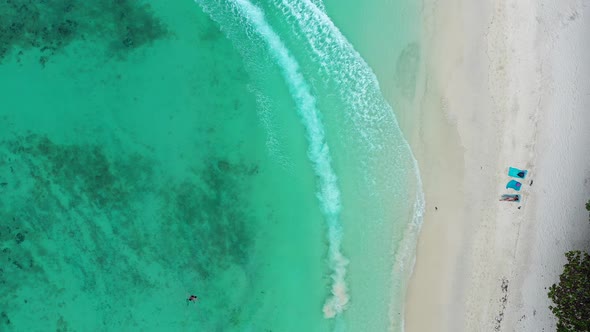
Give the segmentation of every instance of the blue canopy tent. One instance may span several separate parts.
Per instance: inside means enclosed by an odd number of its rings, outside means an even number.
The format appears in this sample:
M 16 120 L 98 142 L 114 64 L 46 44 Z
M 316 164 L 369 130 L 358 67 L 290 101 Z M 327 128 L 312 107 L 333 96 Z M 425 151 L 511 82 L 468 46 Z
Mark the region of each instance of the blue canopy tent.
M 512 177 L 514 177 L 524 179 L 526 176 L 528 172 L 527 170 L 523 170 L 512 167 L 509 167 L 508 175 Z
M 508 182 L 506 186 L 506 189 L 513 189 L 517 191 L 520 191 L 522 184 L 519 182 L 515 180 L 512 180 Z

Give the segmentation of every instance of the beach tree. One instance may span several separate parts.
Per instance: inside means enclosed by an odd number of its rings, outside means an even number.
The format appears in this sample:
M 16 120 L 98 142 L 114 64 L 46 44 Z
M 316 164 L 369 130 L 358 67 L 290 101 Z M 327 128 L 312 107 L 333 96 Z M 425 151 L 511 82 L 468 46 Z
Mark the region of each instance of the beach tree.
M 553 284 L 549 289 L 548 297 L 553 301 L 554 305 L 549 307 L 558 320 L 557 327 L 557 332 L 590 332 L 590 254 L 580 251 L 570 251 L 565 254 L 567 260 L 564 269 L 557 284 Z
M 586 210 L 590 212 L 590 199 L 586 204 Z M 590 220 L 590 214 L 589 216 L 589 222 Z

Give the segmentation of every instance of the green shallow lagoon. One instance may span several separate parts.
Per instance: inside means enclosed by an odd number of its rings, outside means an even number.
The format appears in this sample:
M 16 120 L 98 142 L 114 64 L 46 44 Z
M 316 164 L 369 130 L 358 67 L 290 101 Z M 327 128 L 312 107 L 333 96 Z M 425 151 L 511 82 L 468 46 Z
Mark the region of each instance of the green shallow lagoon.
M 169 2 L 99 1 L 91 5 L 54 1 L 32 5 L 17 1 L 0 5 L 3 44 L 0 54 L 0 89 L 3 101 L 0 110 L 0 284 L 0 331 L 376 331 L 399 325 L 401 320 L 389 315 L 402 309 L 404 283 L 414 243 L 420 220 L 420 190 L 413 159 L 390 109 L 382 98 L 370 69 L 332 25 L 323 8 L 308 1 L 260 2 L 230 1 Z M 328 299 L 335 299 L 332 306 L 336 318 L 323 318 Z M 198 303 L 186 303 L 189 294 L 199 295 Z

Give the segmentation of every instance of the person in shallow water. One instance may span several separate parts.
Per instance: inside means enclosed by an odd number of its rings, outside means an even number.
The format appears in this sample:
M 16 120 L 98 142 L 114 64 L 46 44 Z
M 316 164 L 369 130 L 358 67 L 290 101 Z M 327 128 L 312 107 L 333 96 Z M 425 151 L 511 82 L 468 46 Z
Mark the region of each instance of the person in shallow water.
M 187 299 L 186 301 L 188 306 L 189 301 L 190 302 L 196 303 L 194 302 L 198 301 L 198 297 L 194 295 L 190 295 Z

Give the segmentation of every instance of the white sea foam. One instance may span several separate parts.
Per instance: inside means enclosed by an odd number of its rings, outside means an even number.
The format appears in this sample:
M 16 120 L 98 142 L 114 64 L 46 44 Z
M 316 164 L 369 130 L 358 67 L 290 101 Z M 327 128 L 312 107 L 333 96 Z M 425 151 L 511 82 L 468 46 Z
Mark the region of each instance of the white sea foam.
M 369 66 L 334 24 L 323 9 L 318 7 L 316 3 L 310 0 L 275 0 L 291 24 L 297 25 L 299 29 L 293 31 L 305 40 L 305 45 L 309 45 L 315 63 L 320 64 L 322 76 L 339 86 L 337 91 L 348 106 L 347 117 L 350 123 L 355 124 L 355 128 L 363 140 L 363 146 L 376 151 L 393 148 L 390 144 L 399 141 L 401 146 L 395 147 L 407 151 L 409 147 L 403 138 L 392 140 L 375 138 L 392 133 L 399 134 L 398 124 L 391 109 L 382 97 L 377 79 Z
M 257 108 L 258 119 L 264 128 L 267 136 L 265 144 L 268 151 L 273 160 L 280 164 L 283 169 L 290 173 L 293 173 L 293 165 L 291 160 L 284 154 L 280 144 L 281 138 L 279 132 L 281 130 L 277 130 L 272 111 L 273 107 L 272 100 L 254 86 L 249 86 L 248 88 L 251 93 L 255 95 L 258 107 Z
M 326 141 L 324 128 L 316 105 L 316 101 L 307 82 L 302 74 L 298 63 L 279 36 L 267 22 L 263 12 L 260 8 L 246 0 L 227 1 L 234 5 L 231 10 L 237 12 L 245 24 L 253 28 L 251 32 L 261 37 L 263 41 L 267 44 L 269 53 L 280 68 L 285 81 L 296 104 L 302 122 L 307 132 L 307 137 L 309 142 L 308 157 L 312 164 L 319 183 L 317 196 L 328 225 L 329 259 L 332 280 L 331 291 L 332 296 L 327 299 L 323 309 L 325 317 L 332 318 L 341 313 L 347 306 L 349 299 L 345 278 L 348 261 L 341 252 L 342 232 L 339 220 L 339 214 L 341 209 L 340 192 L 337 183 L 337 178 L 331 164 L 330 150 Z
M 422 224 L 425 201 L 417 161 L 413 156 L 408 143 L 403 137 L 391 108 L 382 97 L 376 76 L 361 56 L 346 39 L 327 15 L 324 9 L 319 7 L 315 0 L 274 0 L 277 5 L 287 17 L 291 24 L 297 25 L 299 29 L 294 29 L 295 33 L 304 40 L 302 44 L 309 45 L 315 63 L 320 65 L 322 73 L 326 79 L 336 84 L 340 96 L 348 106 L 346 118 L 350 119 L 365 148 L 374 150 L 377 156 L 382 149 L 393 149 L 401 156 L 411 156 L 411 165 L 415 170 L 417 190 L 413 209 L 414 213 L 413 218 L 406 226 L 402 240 L 397 247 L 393 272 L 395 277 L 400 279 L 398 294 L 402 299 L 391 305 L 390 318 L 392 327 L 396 326 L 403 330 L 403 322 L 395 321 L 398 316 L 391 313 L 403 312 L 403 298 L 405 294 L 405 286 L 414 266 L 416 241 Z M 394 142 L 400 142 L 400 146 L 390 146 Z
M 409 276 L 413 265 L 415 243 L 422 221 L 424 201 L 417 163 L 413 157 L 408 144 L 402 136 L 392 110 L 381 95 L 377 78 L 364 60 L 340 32 L 327 15 L 320 0 L 273 0 L 286 19 L 294 28 L 290 30 L 301 39 L 303 45 L 311 50 L 310 55 L 313 61 L 320 65 L 320 75 L 330 84 L 335 86 L 341 100 L 345 102 L 346 121 L 357 131 L 357 137 L 363 148 L 371 153 L 371 157 L 379 158 L 383 151 L 393 151 L 397 159 L 388 161 L 386 167 L 402 169 L 411 167 L 415 170 L 417 187 L 413 220 L 406 225 L 402 242 L 398 244 L 394 272 L 403 284 L 406 278 L 398 274 Z M 319 180 L 318 198 L 329 227 L 328 233 L 330 266 L 332 273 L 331 297 L 327 300 L 323 309 L 325 317 L 335 317 L 345 309 L 349 301 L 345 278 L 348 261 L 341 253 L 342 230 L 339 222 L 340 204 L 340 194 L 335 173 L 332 168 L 329 150 L 325 138 L 324 128 L 320 119 L 315 100 L 296 60 L 280 37 L 267 22 L 262 10 L 246 0 L 238 0 L 215 2 L 196 0 L 210 16 L 212 10 L 209 6 L 220 6 L 239 17 L 238 21 L 221 23 L 223 31 L 236 43 L 241 44 L 241 52 L 250 66 L 256 66 L 261 60 L 255 57 L 253 49 L 232 35 L 238 31 L 247 35 L 253 43 L 266 43 L 271 58 L 278 64 L 297 106 L 308 136 L 309 144 L 308 154 Z M 366 179 L 368 183 L 374 184 L 384 180 Z M 392 182 L 396 179 L 384 179 Z M 411 161 L 407 162 L 408 155 Z

